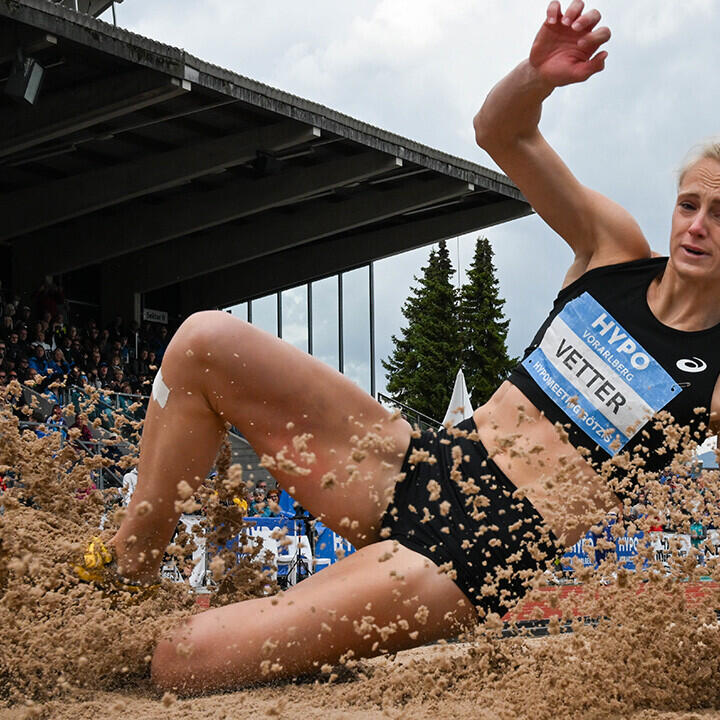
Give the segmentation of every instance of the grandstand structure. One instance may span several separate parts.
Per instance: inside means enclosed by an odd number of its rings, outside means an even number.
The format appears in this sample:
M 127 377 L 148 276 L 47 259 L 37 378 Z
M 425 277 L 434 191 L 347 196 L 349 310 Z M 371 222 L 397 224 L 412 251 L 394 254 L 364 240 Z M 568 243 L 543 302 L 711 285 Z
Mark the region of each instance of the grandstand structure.
M 50 275 L 63 287 L 66 298 L 95 306 L 103 321 L 119 315 L 140 320 L 145 310 L 159 310 L 172 324 L 195 310 L 227 306 L 364 265 L 373 260 L 529 214 L 532 210 L 514 185 L 502 175 L 202 61 L 184 51 L 139 36 L 50 0 L 0 0 L 0 251 L 0 281 L 14 293 L 27 298 Z M 33 70 L 34 86 L 23 87 L 18 58 Z M 9 94 L 8 82 L 28 91 L 24 100 Z M 107 3 L 80 3 L 90 14 Z

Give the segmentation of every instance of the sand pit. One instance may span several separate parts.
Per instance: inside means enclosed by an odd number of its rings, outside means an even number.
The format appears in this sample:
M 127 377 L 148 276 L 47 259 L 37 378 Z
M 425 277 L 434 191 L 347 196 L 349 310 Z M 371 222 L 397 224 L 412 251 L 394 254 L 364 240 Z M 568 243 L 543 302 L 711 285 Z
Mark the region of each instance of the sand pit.
M 107 510 L 107 497 L 87 488 L 96 459 L 79 456 L 54 433 L 41 438 L 29 431 L 19 432 L 17 418 L 0 404 L 0 467 L 13 469 L 24 482 L 3 495 L 0 526 L 0 719 L 209 718 L 279 717 L 284 718 L 529 718 L 543 720 L 553 718 L 705 718 L 720 714 L 720 628 L 715 611 L 720 605 L 717 584 L 699 580 L 701 574 L 717 581 L 715 564 L 698 569 L 695 555 L 670 557 L 668 569 L 651 565 L 646 572 L 626 573 L 605 561 L 597 572 L 584 571 L 582 587 L 536 589 L 524 611 L 527 617 L 551 616 L 548 638 L 501 637 L 502 622 L 488 623 L 460 642 L 441 644 L 372 660 L 349 661 L 314 680 L 258 686 L 236 692 L 183 699 L 156 692 L 149 681 L 149 661 L 156 638 L 189 612 L 203 612 L 185 584 L 166 581 L 154 596 L 136 604 L 77 582 L 70 565 Z M 225 534 L 237 532 L 235 505 L 223 502 L 223 492 L 236 492 L 240 473 L 221 458 L 218 489 L 204 488 L 198 501 L 208 508 L 210 525 L 223 524 Z M 267 580 L 252 556 L 239 567 L 229 567 L 212 603 L 218 605 L 266 592 Z M 107 534 L 118 524 L 122 512 L 112 511 L 105 519 Z M 715 497 L 710 478 L 706 480 L 706 498 Z M 174 547 L 179 558 L 187 555 L 189 547 Z M 577 617 L 593 617 L 597 625 L 581 622 Z M 687 593 L 690 586 L 703 588 L 702 592 Z M 573 633 L 559 632 L 569 623 Z
M 530 717 L 581 718 L 612 718 L 634 720 L 690 720 L 720 717 L 720 712 L 711 709 L 678 711 L 636 708 L 629 701 L 626 706 L 610 701 L 583 708 L 569 691 L 564 698 L 554 695 L 555 707 L 548 715 L 532 704 L 543 687 L 528 680 L 525 694 L 514 697 L 502 687 L 501 676 L 492 681 L 462 671 L 472 666 L 473 644 L 464 643 L 437 648 L 423 648 L 400 653 L 393 659 L 377 659 L 366 662 L 354 677 L 340 681 L 258 687 L 232 693 L 189 699 L 179 699 L 171 695 L 161 697 L 145 684 L 112 691 L 87 692 L 41 704 L 0 709 L 0 720 L 18 720 L 28 718 L 46 718 L 56 720 L 95 720 L 100 717 L 110 720 L 132 717 L 141 720 L 229 720 L 235 718 L 266 717 L 311 720 L 385 720 L 389 718 L 447 718 L 488 720 Z M 567 652 L 568 639 L 547 638 L 533 641 L 505 641 L 510 650 L 523 656 L 552 652 Z

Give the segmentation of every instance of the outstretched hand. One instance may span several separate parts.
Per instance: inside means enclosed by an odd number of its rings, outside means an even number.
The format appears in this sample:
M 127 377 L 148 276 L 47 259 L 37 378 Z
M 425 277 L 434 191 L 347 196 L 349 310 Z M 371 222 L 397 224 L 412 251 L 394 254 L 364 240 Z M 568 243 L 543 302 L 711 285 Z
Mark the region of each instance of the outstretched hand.
M 529 61 L 544 80 L 553 86 L 560 86 L 584 81 L 604 68 L 604 62 L 607 55 L 606 51 L 597 52 L 598 48 L 609 40 L 611 33 L 607 27 L 595 28 L 601 17 L 599 12 L 593 9 L 583 14 L 584 4 L 581 0 L 573 0 L 563 15 L 559 1 L 553 0 L 548 6 L 546 19 L 535 38 L 530 53 Z

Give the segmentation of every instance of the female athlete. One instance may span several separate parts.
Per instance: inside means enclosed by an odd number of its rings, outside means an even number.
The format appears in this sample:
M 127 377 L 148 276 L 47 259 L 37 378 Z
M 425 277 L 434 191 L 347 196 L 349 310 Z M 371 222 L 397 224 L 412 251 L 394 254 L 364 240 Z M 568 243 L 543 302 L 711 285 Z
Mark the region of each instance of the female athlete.
M 707 145 L 683 170 L 672 220 L 669 258 L 654 257 L 640 227 L 625 209 L 579 183 L 538 130 L 542 103 L 559 86 L 583 82 L 604 68 L 609 29 L 598 26 L 600 14 L 573 0 L 563 14 L 559 2 L 552 1 L 527 58 L 493 89 L 473 122 L 477 140 L 522 191 L 534 209 L 571 247 L 575 256 L 554 306 L 521 362 L 490 400 L 455 430 L 418 434 L 338 372 L 260 329 L 218 311 L 195 314 L 180 327 L 164 356 L 161 379 L 154 387 L 143 435 L 137 489 L 109 553 L 98 549 L 88 565 L 118 574 L 129 586 L 153 583 L 177 521 L 177 486 L 182 480 L 196 488 L 214 461 L 228 421 L 238 427 L 259 454 L 283 456 L 309 471 L 301 475 L 278 467 L 274 476 L 306 508 L 356 545 L 358 551 L 278 597 L 256 599 L 199 613 L 158 644 L 151 663 L 156 686 L 197 692 L 236 687 L 261 680 L 310 674 L 349 655 L 361 657 L 404 649 L 446 637 L 492 613 L 502 614 L 523 591 L 523 583 L 558 552 L 557 543 L 573 543 L 597 516 L 620 502 L 595 469 L 614 455 L 641 446 L 651 455 L 662 441 L 647 419 L 662 408 L 682 422 L 708 422 L 708 413 L 694 413 L 694 408 L 718 409 L 720 318 L 720 146 Z M 314 462 L 292 443 L 299 433 L 309 433 Z

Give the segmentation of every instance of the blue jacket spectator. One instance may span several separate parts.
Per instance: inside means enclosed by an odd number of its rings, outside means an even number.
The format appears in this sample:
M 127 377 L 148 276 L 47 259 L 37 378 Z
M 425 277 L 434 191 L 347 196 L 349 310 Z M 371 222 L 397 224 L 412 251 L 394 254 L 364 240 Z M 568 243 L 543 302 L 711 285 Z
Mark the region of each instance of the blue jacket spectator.
M 41 375 L 46 376 L 49 372 L 50 365 L 47 359 L 44 347 L 40 344 L 35 344 L 33 347 L 33 354 L 29 361 L 29 366 Z
M 48 367 L 58 379 L 68 376 L 72 365 L 66 361 L 63 351 L 57 347 L 53 353 L 52 361 L 51 359 L 48 363 Z

